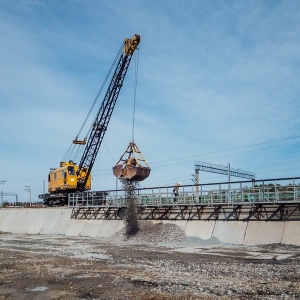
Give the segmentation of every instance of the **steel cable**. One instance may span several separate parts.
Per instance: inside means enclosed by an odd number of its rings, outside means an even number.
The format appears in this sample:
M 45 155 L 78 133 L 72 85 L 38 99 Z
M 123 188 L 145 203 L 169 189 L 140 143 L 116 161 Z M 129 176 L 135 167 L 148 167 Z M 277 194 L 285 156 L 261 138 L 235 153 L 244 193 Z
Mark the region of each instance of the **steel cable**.
M 88 120 L 93 109 L 99 97 L 111 74 L 114 69 L 116 63 L 119 59 L 122 54 L 122 51 L 124 47 L 124 42 L 123 42 L 106 76 L 100 88 L 86 117 L 85 118 L 83 123 L 75 139 L 78 139 L 86 124 L 87 120 Z M 63 161 L 65 161 L 73 155 L 74 151 L 75 151 L 76 145 L 72 143 L 68 149 L 62 160 Z M 78 148 L 75 153 L 75 157 L 77 158 L 79 152 L 82 145 L 78 145 L 77 144 Z M 85 140 L 89 135 L 91 130 L 91 126 L 85 137 Z
M 134 102 L 133 113 L 132 130 L 132 142 L 134 142 L 134 136 L 135 118 L 136 100 L 137 83 L 138 73 L 139 54 L 139 51 L 137 51 L 137 55 L 135 57 L 135 72 L 134 89 Z M 137 50 L 139 50 L 138 48 Z

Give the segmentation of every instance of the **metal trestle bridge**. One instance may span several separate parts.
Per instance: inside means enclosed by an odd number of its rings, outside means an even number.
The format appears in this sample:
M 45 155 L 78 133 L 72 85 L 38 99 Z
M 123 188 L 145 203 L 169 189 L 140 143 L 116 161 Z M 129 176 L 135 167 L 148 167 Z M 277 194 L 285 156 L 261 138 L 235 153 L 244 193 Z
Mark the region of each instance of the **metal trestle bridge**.
M 176 198 L 173 194 L 173 186 L 146 188 L 140 188 L 136 190 L 136 201 L 139 219 L 144 220 L 237 220 L 245 221 L 258 220 L 266 221 L 293 220 L 300 220 L 300 177 L 285 178 L 214 183 L 194 185 L 189 185 L 181 186 L 179 194 Z M 110 190 L 108 191 L 100 191 L 77 193 L 70 194 L 68 199 L 69 207 L 73 208 L 72 217 L 80 219 L 123 219 L 127 208 L 127 201 L 124 190 Z

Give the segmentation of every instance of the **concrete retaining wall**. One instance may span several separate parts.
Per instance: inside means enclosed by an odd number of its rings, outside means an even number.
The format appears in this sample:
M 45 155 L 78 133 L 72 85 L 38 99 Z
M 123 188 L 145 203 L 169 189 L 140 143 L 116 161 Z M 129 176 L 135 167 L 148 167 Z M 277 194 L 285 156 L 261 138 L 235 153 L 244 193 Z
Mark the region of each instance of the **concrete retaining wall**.
M 216 237 L 217 239 L 223 243 L 232 244 L 243 244 L 246 231 L 247 227 L 247 222 L 239 221 L 216 221 L 216 222 L 212 236 Z
M 93 237 L 97 237 L 99 231 L 101 227 L 103 220 L 90 220 L 88 223 L 86 222 L 80 234 L 80 236 Z
M 18 234 L 34 234 L 57 235 L 76 236 L 99 237 L 109 237 L 125 226 L 124 222 L 120 220 L 81 220 L 71 219 L 71 209 L 65 208 L 8 208 L 4 209 L 0 209 L 0 231 Z M 178 225 L 185 232 L 187 236 L 196 237 L 205 240 L 212 238 L 216 238 L 223 243 L 232 244 L 254 245 L 278 243 L 296 245 L 300 246 L 300 221 L 251 221 L 247 222 L 239 221 L 215 221 L 193 220 L 189 221 L 181 220 L 176 221 L 162 221 L 165 223 L 170 223 Z
M 186 225 L 186 227 L 185 231 L 186 235 L 191 236 L 198 237 L 198 238 L 206 240 L 211 238 L 216 224 L 216 221 L 188 221 Z
M 61 213 L 60 217 L 57 222 L 52 232 L 53 235 L 65 235 L 69 226 L 70 226 L 71 220 L 71 214 L 72 210 L 70 209 L 60 209 Z
M 251 221 L 250 223 L 249 221 L 244 241 L 244 245 L 262 244 L 281 243 L 284 229 L 285 222 L 279 221 L 266 222 L 262 221 Z M 298 225 L 299 227 L 299 222 Z
M 283 235 L 282 238 L 281 243 L 284 244 L 288 244 L 300 246 L 300 222 L 298 222 L 295 224 L 297 222 L 292 221 L 286 221 L 284 227 Z

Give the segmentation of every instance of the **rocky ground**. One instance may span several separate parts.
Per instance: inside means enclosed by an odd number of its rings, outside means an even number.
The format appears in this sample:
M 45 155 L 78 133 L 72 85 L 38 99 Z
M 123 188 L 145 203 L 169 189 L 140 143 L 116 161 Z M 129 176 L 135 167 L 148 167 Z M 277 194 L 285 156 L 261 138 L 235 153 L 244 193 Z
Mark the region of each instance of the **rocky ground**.
M 109 239 L 75 238 L 59 237 L 0 234 L 0 299 L 123 299 L 166 299 L 300 299 L 300 247 L 276 245 L 250 247 L 224 245 L 213 239 L 205 241 L 194 238 L 187 238 L 182 230 L 177 225 L 160 223 L 151 225 L 144 222 L 139 224 L 140 231 L 134 238 L 126 239 L 125 228 Z

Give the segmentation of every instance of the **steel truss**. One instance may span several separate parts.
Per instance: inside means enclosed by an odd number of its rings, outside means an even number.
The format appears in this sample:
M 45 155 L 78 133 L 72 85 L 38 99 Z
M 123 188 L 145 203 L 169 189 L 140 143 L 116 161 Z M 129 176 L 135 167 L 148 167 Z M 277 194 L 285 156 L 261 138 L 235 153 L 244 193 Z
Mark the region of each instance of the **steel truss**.
M 230 206 L 226 205 L 204 206 L 206 205 L 184 206 L 166 206 L 160 207 L 156 206 L 142 207 L 138 207 L 138 220 L 205 220 L 207 221 L 212 220 L 233 221 L 231 220 L 248 221 L 254 220 L 257 221 L 278 221 L 287 220 L 291 221 L 300 220 L 300 202 L 297 203 L 290 203 L 273 205 L 267 204 L 245 205 L 236 205 Z M 127 207 L 123 206 L 124 207 L 83 207 L 73 208 L 72 214 L 72 218 L 81 219 L 95 219 L 118 220 L 122 220 L 124 219 Z
M 258 220 L 266 221 L 295 220 L 300 220 L 300 177 L 295 178 L 288 178 L 248 181 L 231 182 L 228 186 L 228 182 L 183 186 L 179 196 L 173 196 L 172 187 L 164 187 L 136 189 L 136 198 L 138 213 L 138 219 L 143 220 L 222 220 L 226 221 L 235 220 L 245 221 Z M 90 192 L 78 193 L 69 195 L 69 207 L 73 208 L 72 218 L 83 219 L 124 219 L 127 207 L 127 201 L 124 191 L 115 191 Z
M 99 208 L 93 207 L 82 207 L 78 208 L 73 208 L 71 216 L 71 218 L 78 219 L 100 219 L 98 220 L 104 219 L 108 220 L 115 219 L 113 220 L 119 219 L 123 219 L 124 217 L 125 212 L 125 208 L 107 207 L 108 208 L 102 207 L 97 207 Z
M 226 175 L 250 179 L 254 180 L 256 175 L 252 172 L 250 172 L 245 170 L 233 168 L 232 170 L 230 167 L 230 163 L 228 166 L 220 165 L 204 162 L 196 161 L 194 164 L 194 169 L 197 171 L 202 171 L 209 172 Z

